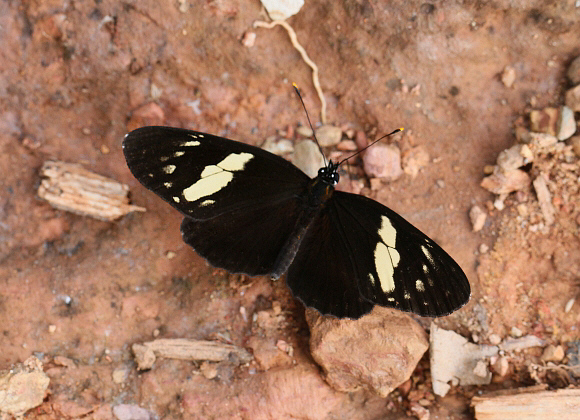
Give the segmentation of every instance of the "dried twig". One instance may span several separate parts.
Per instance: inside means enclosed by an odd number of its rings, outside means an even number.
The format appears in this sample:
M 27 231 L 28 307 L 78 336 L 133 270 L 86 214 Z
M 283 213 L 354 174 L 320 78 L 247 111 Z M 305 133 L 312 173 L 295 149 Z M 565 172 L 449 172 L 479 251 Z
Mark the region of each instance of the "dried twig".
M 269 23 L 262 21 L 258 21 L 254 22 L 253 26 L 271 29 L 275 26 L 280 25 L 287 31 L 293 46 L 298 50 L 306 64 L 312 68 L 312 75 L 313 83 L 321 102 L 321 121 L 324 125 L 326 122 L 326 102 L 319 81 L 319 71 L 316 65 L 309 57 L 305 50 L 298 41 L 296 33 L 290 25 L 284 21 L 278 20 Z

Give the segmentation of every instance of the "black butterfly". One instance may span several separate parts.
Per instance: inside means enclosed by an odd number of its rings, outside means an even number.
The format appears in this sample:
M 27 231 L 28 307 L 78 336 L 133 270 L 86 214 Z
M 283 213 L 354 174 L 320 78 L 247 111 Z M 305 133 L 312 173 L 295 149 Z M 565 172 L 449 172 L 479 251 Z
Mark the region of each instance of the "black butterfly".
M 287 273 L 286 280 L 292 291 L 304 304 L 326 314 L 342 317 L 358 318 L 371 310 L 375 304 L 427 316 L 440 316 L 448 314 L 464 305 L 470 298 L 470 285 L 461 268 L 443 249 L 396 213 L 379 203 L 366 197 L 334 190 L 339 180 L 338 165 L 330 161 L 313 180 L 288 161 L 257 147 L 204 133 L 169 127 L 142 127 L 126 135 L 122 146 L 128 166 L 135 177 L 146 187 L 168 202 L 185 216 L 181 228 L 184 241 L 215 266 L 237 273 L 252 275 L 270 275 L 275 279 Z

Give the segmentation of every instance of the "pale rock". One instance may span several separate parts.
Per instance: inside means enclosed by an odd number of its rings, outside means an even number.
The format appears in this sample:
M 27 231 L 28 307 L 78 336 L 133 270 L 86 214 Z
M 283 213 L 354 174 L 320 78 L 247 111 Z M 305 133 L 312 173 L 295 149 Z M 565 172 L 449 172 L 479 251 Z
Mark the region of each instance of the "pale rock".
M 342 137 L 342 130 L 338 127 L 330 125 L 323 125 L 316 130 L 316 137 L 321 147 L 328 147 L 337 145 L 340 141 Z
M 529 175 L 525 172 L 516 168 L 515 170 L 505 171 L 496 171 L 495 173 L 484 178 L 480 184 L 482 187 L 495 194 L 508 194 L 515 191 L 526 189 L 531 183 Z
M 375 177 L 382 178 L 386 180 L 394 180 L 400 177 L 403 173 L 401 166 L 401 156 L 399 148 L 394 145 L 388 145 L 378 144 L 366 150 L 363 159 L 365 172 L 370 177 Z
M 423 146 L 417 146 L 412 148 L 405 151 L 402 156 L 402 163 L 403 171 L 407 174 L 414 178 L 419 172 L 422 168 L 426 167 L 430 159 L 429 155 Z
M 484 226 L 487 216 L 487 215 L 479 206 L 475 205 L 470 209 L 469 214 L 470 219 L 472 224 L 472 228 L 474 232 L 480 231 Z
M 307 310 L 306 317 L 311 331 L 310 346 L 312 356 L 325 372 L 326 380 L 333 388 L 343 392 L 351 392 L 361 388 L 370 389 L 383 397 L 409 379 L 417 364 L 427 349 L 427 337 L 422 327 L 408 315 L 399 311 L 376 306 L 373 311 L 357 320 L 322 316 L 315 310 Z
M 284 20 L 290 17 L 299 12 L 301 8 L 304 4 L 304 0 L 260 0 L 265 9 L 267 10 L 268 14 L 272 20 Z
M 576 122 L 574 116 L 574 112 L 571 108 L 567 106 L 562 106 L 561 110 L 557 128 L 557 137 L 559 141 L 565 140 L 571 137 L 576 131 Z
M 572 82 L 573 85 L 577 85 L 580 84 L 580 56 L 577 56 L 572 62 L 569 67 L 567 71 L 567 75 L 568 79 Z
M 545 362 L 550 362 L 559 363 L 564 359 L 565 355 L 564 348 L 560 345 L 556 346 L 552 345 L 548 345 L 544 350 L 542 355 L 541 360 Z
M 309 176 L 313 178 L 317 176 L 318 170 L 324 166 L 324 159 L 317 145 L 312 140 L 303 140 L 295 146 L 292 160 L 293 164 L 299 168 Z
M 513 66 L 506 66 L 503 71 L 501 76 L 501 80 L 504 85 L 508 88 L 511 88 L 516 78 L 516 72 Z

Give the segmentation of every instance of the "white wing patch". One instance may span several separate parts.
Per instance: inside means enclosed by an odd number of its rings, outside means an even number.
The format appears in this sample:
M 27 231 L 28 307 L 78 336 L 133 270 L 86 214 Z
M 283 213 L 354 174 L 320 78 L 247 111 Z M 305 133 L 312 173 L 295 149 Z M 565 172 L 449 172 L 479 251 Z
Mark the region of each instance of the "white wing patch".
M 423 292 L 425 291 L 425 287 L 423 282 L 420 280 L 416 280 L 415 284 L 417 292 Z
M 200 205 L 200 207 L 203 207 L 208 206 L 215 203 L 215 201 L 213 200 L 207 199 L 209 200 L 204 200 Z
M 199 141 L 187 141 L 187 142 L 180 143 L 182 147 L 186 147 L 197 146 L 201 144 Z
M 166 174 L 172 174 L 176 168 L 176 166 L 174 165 L 168 165 L 164 167 L 163 170 Z
M 381 216 L 381 227 L 378 232 L 379 235 L 383 242 L 378 242 L 374 254 L 375 264 L 382 290 L 386 293 L 390 293 L 395 290 L 394 275 L 394 270 L 398 265 L 400 261 L 400 255 L 395 248 L 396 240 L 396 232 L 389 219 L 385 216 Z
M 234 153 L 229 155 L 216 165 L 209 165 L 202 171 L 200 179 L 189 187 L 183 191 L 183 195 L 186 200 L 190 202 L 196 201 L 204 197 L 208 197 L 224 188 L 230 183 L 234 176 L 233 172 L 243 170 L 245 166 L 254 156 L 252 154 L 243 152 L 238 154 Z

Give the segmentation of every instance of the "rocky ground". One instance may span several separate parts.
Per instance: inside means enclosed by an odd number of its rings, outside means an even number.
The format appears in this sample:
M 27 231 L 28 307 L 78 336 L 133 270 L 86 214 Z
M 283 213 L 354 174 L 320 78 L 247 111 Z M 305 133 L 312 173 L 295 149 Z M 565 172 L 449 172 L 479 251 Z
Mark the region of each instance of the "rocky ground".
M 406 128 L 346 167 L 341 188 L 367 195 L 397 211 L 444 247 L 463 268 L 472 285 L 472 301 L 454 314 L 434 321 L 378 309 L 358 322 L 321 319 L 294 299 L 283 282 L 233 275 L 210 266 L 180 240 L 180 214 L 132 178 L 120 149 L 124 133 L 141 125 L 163 124 L 210 132 L 263 147 L 295 161 L 317 161 L 302 142 L 310 136 L 304 112 L 290 84 L 297 82 L 316 128 L 321 124 L 321 102 L 313 85 L 311 72 L 282 27 L 256 29 L 253 22 L 269 20 L 258 1 L 222 0 L 195 2 L 61 2 L 0 2 L 0 321 L 3 339 L 0 343 L 0 412 L 42 419 L 80 418 L 103 419 L 286 419 L 473 418 L 484 414 L 479 399 L 498 391 L 522 394 L 522 388 L 558 393 L 570 407 L 578 403 L 580 305 L 577 301 L 580 273 L 580 175 L 577 124 L 579 105 L 580 8 L 576 2 L 382 2 L 363 0 L 308 2 L 288 22 L 317 68 L 326 107 L 326 154 L 335 159 L 402 125 Z M 39 190 L 46 161 L 65 161 L 127 185 L 133 205 L 146 208 L 109 221 L 54 208 Z M 446 362 L 437 355 L 467 348 L 454 356 L 468 367 L 461 373 L 441 370 Z M 163 357 L 163 352 L 185 351 L 194 361 Z M 146 344 L 157 339 L 197 339 Z M 142 358 L 157 357 L 148 367 Z M 346 351 L 329 353 L 329 345 Z

